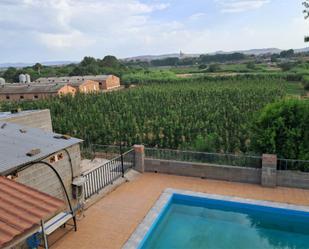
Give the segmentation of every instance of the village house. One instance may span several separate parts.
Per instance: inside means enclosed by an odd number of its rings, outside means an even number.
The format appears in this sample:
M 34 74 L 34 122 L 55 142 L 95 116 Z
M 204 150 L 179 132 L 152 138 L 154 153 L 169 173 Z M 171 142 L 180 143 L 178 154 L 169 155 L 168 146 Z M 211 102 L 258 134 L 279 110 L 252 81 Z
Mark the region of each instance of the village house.
M 84 81 L 76 82 L 70 82 L 70 86 L 74 87 L 78 92 L 83 93 L 91 93 L 98 92 L 100 90 L 99 85 L 100 84 L 96 81 L 90 80 L 82 80 Z
M 99 76 L 94 76 L 93 80 L 95 80 L 99 82 L 100 89 L 104 90 L 108 90 L 120 87 L 120 78 L 116 76 L 112 75 L 97 75 Z
M 29 100 L 44 99 L 52 97 L 66 95 L 68 94 L 75 95 L 77 89 L 67 84 L 52 83 L 54 84 L 6 84 L 0 86 L 0 101 L 16 101 Z
M 0 120 L 0 156 L 1 160 L 0 165 L 0 196 L 5 196 L 1 206 L 0 221 L 6 220 L 6 224 L 0 227 L 1 240 L 0 241 L 0 248 L 10 248 L 17 245 L 15 248 L 21 248 L 27 238 L 32 235 L 38 232 L 43 233 L 45 243 L 45 248 L 48 247 L 48 240 L 47 236 L 53 232 L 62 225 L 68 222 L 72 223 L 72 228 L 76 228 L 76 211 L 80 202 L 81 195 L 79 185 L 75 182 L 79 182 L 81 173 L 80 167 L 81 163 L 80 144 L 82 140 L 42 130 Z M 16 223 L 19 223 L 20 228 L 16 229 Z M 28 210 L 28 206 L 32 206 L 32 210 Z M 2 185 L 7 187 L 2 189 Z
M 65 83 L 74 85 L 75 84 L 83 82 L 86 80 L 89 80 L 98 82 L 101 90 L 108 90 L 120 87 L 120 78 L 116 76 L 112 75 L 89 75 L 87 76 L 81 76 L 61 77 L 56 77 L 40 78 L 35 81 L 35 83 L 40 83 L 47 84 L 57 82 Z

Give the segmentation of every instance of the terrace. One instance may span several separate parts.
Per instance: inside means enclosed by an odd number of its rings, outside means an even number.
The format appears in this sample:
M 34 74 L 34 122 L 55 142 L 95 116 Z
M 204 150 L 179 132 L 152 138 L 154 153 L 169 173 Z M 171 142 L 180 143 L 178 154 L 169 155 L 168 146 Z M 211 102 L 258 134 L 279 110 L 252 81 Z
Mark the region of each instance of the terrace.
M 156 157 L 154 153 L 148 150 L 146 154 L 145 165 L 137 165 L 140 163 L 135 161 L 135 169 L 139 169 L 140 166 L 145 167 L 145 172 L 139 173 L 134 170 L 128 170 L 125 176 L 126 182 L 122 180 L 120 184 L 116 187 L 104 194 L 103 198 L 99 195 L 91 197 L 97 199 L 85 210 L 85 217 L 78 222 L 78 232 L 68 234 L 65 238 L 56 242 L 53 248 L 57 249 L 84 248 L 98 248 L 121 249 L 158 199 L 165 189 L 170 188 L 220 195 L 237 197 L 305 206 L 309 206 L 309 190 L 298 188 L 291 188 L 279 186 L 273 188 L 269 188 L 256 183 L 255 184 L 235 182 L 231 179 L 228 181 L 209 179 L 160 173 L 160 167 L 153 169 L 154 165 L 160 165 L 148 157 Z M 253 168 L 244 167 L 249 170 L 258 170 L 259 174 L 263 174 L 257 166 L 258 158 L 253 158 Z M 111 171 L 115 170 L 121 161 L 117 160 L 115 164 L 110 164 Z M 135 151 L 135 160 L 140 157 L 136 153 L 139 153 L 139 148 Z M 164 160 L 158 160 L 164 167 Z M 152 166 L 147 169 L 147 164 L 152 164 Z M 173 161 L 169 166 L 174 165 L 176 161 Z M 292 171 L 286 171 L 285 174 L 292 173 Z M 307 173 L 303 173 L 297 172 L 297 174 L 305 174 L 307 177 Z M 194 166 L 197 163 L 189 163 Z M 220 168 L 220 164 L 214 167 Z M 146 171 L 158 171 L 157 173 Z M 246 158 L 245 162 L 250 164 Z M 177 165 L 177 167 L 182 167 L 182 165 Z M 230 167 L 226 170 L 230 171 Z M 248 175 L 242 172 L 243 175 Z

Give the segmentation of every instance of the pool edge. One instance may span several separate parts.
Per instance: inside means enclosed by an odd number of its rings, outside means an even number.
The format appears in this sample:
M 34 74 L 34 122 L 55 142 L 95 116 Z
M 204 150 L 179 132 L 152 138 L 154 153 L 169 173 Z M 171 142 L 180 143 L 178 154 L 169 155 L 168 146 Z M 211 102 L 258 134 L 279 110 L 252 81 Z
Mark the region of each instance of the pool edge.
M 233 202 L 255 205 L 288 210 L 294 211 L 309 212 L 309 206 L 296 205 L 284 203 L 268 201 L 250 199 L 233 196 L 220 195 L 214 194 L 210 194 L 179 189 L 167 188 L 162 193 L 155 203 L 146 215 L 142 221 L 137 227 L 130 237 L 123 246 L 122 249 L 138 249 L 147 238 L 156 225 L 160 218 L 171 201 L 174 194 L 187 195 L 189 196 L 207 198 L 217 200 Z

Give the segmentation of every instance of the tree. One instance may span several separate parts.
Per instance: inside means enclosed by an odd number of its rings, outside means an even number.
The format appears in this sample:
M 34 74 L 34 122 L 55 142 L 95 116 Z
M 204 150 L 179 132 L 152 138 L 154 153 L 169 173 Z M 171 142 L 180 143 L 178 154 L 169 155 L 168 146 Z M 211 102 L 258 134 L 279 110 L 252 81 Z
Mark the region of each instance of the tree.
M 305 19 L 309 18 L 309 0 L 306 0 L 302 3 L 305 8 L 303 11 L 304 15 L 305 15 Z M 305 36 L 305 42 L 309 42 L 309 36 Z
M 272 54 L 271 57 L 271 62 L 273 63 L 277 62 L 279 57 L 281 56 L 277 54 Z
M 8 82 L 17 82 L 18 80 L 18 73 L 17 69 L 13 67 L 9 67 L 3 74 L 3 76 L 7 83 Z
M 41 65 L 43 64 L 37 63 L 33 66 L 34 71 L 35 69 L 39 75 L 41 74 L 41 70 L 43 66 Z
M 203 70 L 207 68 L 207 65 L 205 64 L 200 64 L 199 67 L 199 69 Z
M 289 58 L 294 56 L 294 50 L 292 49 L 288 49 L 290 50 L 285 50 L 280 53 L 280 57 L 285 58 Z
M 286 99 L 275 103 L 267 105 L 260 113 L 257 117 L 255 123 L 253 130 L 252 144 L 253 148 L 256 152 L 277 154 L 278 157 L 294 159 L 300 159 L 309 160 L 309 103 L 307 100 L 291 99 Z
M 208 72 L 216 72 L 220 70 L 221 69 L 219 64 L 211 64 L 208 68 Z
M 93 65 L 97 64 L 97 63 L 96 59 L 92 57 L 86 57 L 88 56 L 84 57 L 80 64 L 82 66 L 86 66 Z
M 246 66 L 247 66 L 248 69 L 252 69 L 252 70 L 256 69 L 256 66 L 254 62 L 252 61 L 250 62 L 248 62 Z
M 298 64 L 296 63 L 290 62 L 286 62 L 284 63 L 280 63 L 279 66 L 283 71 L 288 71 L 290 70 Z
M 120 66 L 120 64 L 118 60 L 115 56 L 109 55 L 106 56 L 101 60 L 100 65 L 104 67 L 107 67 L 116 68 Z

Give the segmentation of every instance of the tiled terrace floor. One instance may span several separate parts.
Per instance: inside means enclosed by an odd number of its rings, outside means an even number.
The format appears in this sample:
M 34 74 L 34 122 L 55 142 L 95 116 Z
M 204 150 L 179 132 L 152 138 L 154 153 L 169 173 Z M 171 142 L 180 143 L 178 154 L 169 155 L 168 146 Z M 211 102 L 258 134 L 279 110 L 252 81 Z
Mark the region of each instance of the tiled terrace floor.
M 174 188 L 201 192 L 243 197 L 253 199 L 264 200 L 309 206 L 309 190 L 285 188 L 264 188 L 257 185 L 253 185 L 210 180 L 205 180 L 197 178 L 158 174 L 146 173 L 134 180 L 123 184 L 114 191 L 89 208 L 86 212 L 86 217 L 82 220 L 78 222 L 78 231 L 70 233 L 56 243 L 52 248 L 57 249 L 120 249 L 153 205 L 164 189 L 169 188 Z

